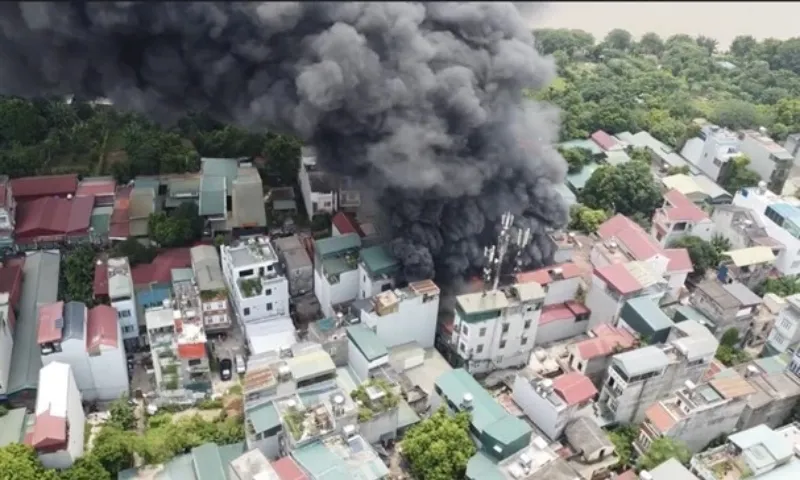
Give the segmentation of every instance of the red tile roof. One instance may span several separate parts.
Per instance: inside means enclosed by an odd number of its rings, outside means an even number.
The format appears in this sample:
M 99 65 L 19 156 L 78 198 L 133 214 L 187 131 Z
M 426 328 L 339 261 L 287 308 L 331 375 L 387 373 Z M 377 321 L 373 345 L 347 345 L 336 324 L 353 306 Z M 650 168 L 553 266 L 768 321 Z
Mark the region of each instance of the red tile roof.
M 116 182 L 111 179 L 96 179 L 94 180 L 85 180 L 80 182 L 77 188 L 75 195 L 76 197 L 87 196 L 114 196 L 116 188 Z
M 56 450 L 66 448 L 67 434 L 67 423 L 66 418 L 51 415 L 49 410 L 36 416 L 34 429 L 30 444 L 36 449 L 41 449 Z
M 564 264 L 552 266 L 533 271 L 525 272 L 516 275 L 516 279 L 517 283 L 521 283 L 536 282 L 543 286 L 548 284 L 554 281 L 553 274 L 553 270 L 557 268 L 561 268 L 561 275 L 563 279 L 569 279 L 579 277 L 583 274 L 582 268 L 574 263 L 564 263 Z
M 178 354 L 179 358 L 184 359 L 200 359 L 206 357 L 206 345 L 203 343 L 193 343 L 189 344 L 178 344 Z
M 615 239 L 622 246 L 637 260 L 647 260 L 663 252 L 660 245 L 637 224 L 627 217 L 621 214 L 619 213 L 599 226 L 597 232 L 601 239 L 606 240 L 610 240 Z
M 539 319 L 539 325 L 540 325 L 560 320 L 575 319 L 578 315 L 589 313 L 589 311 L 585 306 L 573 301 L 545 306 L 543 309 Z
M 626 349 L 630 348 L 636 343 L 636 339 L 631 333 L 624 329 L 605 324 L 602 324 L 591 330 L 595 337 L 578 342 L 575 345 L 582 360 L 589 360 L 595 358 L 608 356 L 614 353 L 616 349 Z
M 4 292 L 9 293 L 11 306 L 17 307 L 21 295 L 22 273 L 22 264 L 8 264 L 0 267 L 0 293 Z
M 714 359 L 711 362 L 702 379 L 705 382 L 710 380 L 717 374 L 722 371 L 725 367 L 718 360 Z
M 132 186 L 127 186 L 119 189 L 116 193 L 116 197 L 110 221 L 109 237 L 123 239 L 129 237 L 129 212 L 130 194 L 133 188 Z
M 624 263 L 614 264 L 594 269 L 594 274 L 600 278 L 619 293 L 625 295 L 641 290 L 642 286 L 638 280 L 632 275 Z
M 684 272 L 690 273 L 694 271 L 694 269 L 687 249 L 683 248 L 677 248 L 673 249 L 665 249 L 663 253 L 669 260 L 667 270 L 669 273 Z
M 590 138 L 599 146 L 604 150 L 607 151 L 613 148 L 618 145 L 618 141 L 610 135 L 602 130 L 598 130 L 592 134 Z
M 11 180 L 11 184 L 14 198 L 27 200 L 41 197 L 56 196 L 65 196 L 76 192 L 78 185 L 78 176 L 74 174 L 58 175 L 26 177 Z
M 40 344 L 57 341 L 61 340 L 62 336 L 63 322 L 63 312 L 64 302 L 61 301 L 40 306 L 38 314 L 38 324 L 37 343 Z
M 280 480 L 308 480 L 308 478 L 294 461 L 291 457 L 284 457 L 271 463 L 271 465 Z
M 113 347 L 119 347 L 118 331 L 117 312 L 115 308 L 107 305 L 98 305 L 88 311 L 86 326 L 86 346 L 87 350 L 93 350 L 98 348 L 102 345 Z
M 673 188 L 665 194 L 664 198 L 668 204 L 664 208 L 665 214 L 670 221 L 677 222 L 700 222 L 709 219 L 708 215 L 683 194 Z
M 94 205 L 94 200 L 90 197 L 67 199 L 52 197 L 47 197 L 20 203 L 17 212 L 17 223 L 14 234 L 18 238 L 30 238 L 42 236 L 59 236 L 85 233 L 89 231 L 92 210 Z
M 171 270 L 178 268 L 191 268 L 191 263 L 190 248 L 183 247 L 164 250 L 156 256 L 152 263 L 148 264 L 140 264 L 132 267 L 131 272 L 134 285 L 149 285 L 155 283 L 171 283 Z
M 617 475 L 614 480 L 638 480 L 639 477 L 637 475 L 635 471 L 636 470 L 631 469 L 630 470 L 626 470 L 626 471 Z
M 598 393 L 596 388 L 588 377 L 578 372 L 569 372 L 558 377 L 553 380 L 554 391 L 560 395 L 568 405 L 576 405 L 591 399 Z
M 659 402 L 649 407 L 646 411 L 645 417 L 655 428 L 655 429 L 661 433 L 667 433 L 677 421 L 663 405 Z
M 339 212 L 333 216 L 332 223 L 341 235 L 352 233 L 357 233 L 360 237 L 364 237 L 364 234 L 355 218 L 344 212 Z
M 103 260 L 98 260 L 95 264 L 93 282 L 93 295 L 96 297 L 105 295 L 106 297 L 108 294 L 108 270 L 107 265 Z

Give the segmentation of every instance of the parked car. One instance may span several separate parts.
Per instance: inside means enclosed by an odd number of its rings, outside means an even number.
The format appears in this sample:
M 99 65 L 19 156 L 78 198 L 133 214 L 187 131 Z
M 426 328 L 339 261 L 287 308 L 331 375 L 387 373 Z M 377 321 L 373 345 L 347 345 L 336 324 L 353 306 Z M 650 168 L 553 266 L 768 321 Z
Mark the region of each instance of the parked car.
M 245 360 L 241 354 L 237 354 L 234 358 L 235 364 L 235 366 L 237 374 L 242 375 L 246 373 L 246 364 Z
M 232 374 L 233 368 L 231 359 L 224 358 L 219 360 L 220 377 L 222 381 L 227 381 L 232 378 Z

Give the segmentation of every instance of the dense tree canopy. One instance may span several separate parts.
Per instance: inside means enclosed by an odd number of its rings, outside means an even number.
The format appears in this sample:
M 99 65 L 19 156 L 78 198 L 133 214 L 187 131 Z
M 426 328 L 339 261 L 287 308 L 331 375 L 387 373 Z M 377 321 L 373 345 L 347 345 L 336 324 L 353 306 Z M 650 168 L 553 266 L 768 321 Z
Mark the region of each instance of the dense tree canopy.
M 686 466 L 691 458 L 691 453 L 685 444 L 677 440 L 667 437 L 660 437 L 653 441 L 647 451 L 637 460 L 637 467 L 641 470 L 651 470 L 666 461 L 674 458 Z
M 709 242 L 697 236 L 688 235 L 679 238 L 670 244 L 670 248 L 687 248 L 694 269 L 693 276 L 702 277 L 708 269 L 716 268 L 720 259 L 720 253 L 711 242 Z
M 570 223 L 568 228 L 571 230 L 576 230 L 587 234 L 595 232 L 600 225 L 608 219 L 608 213 L 603 210 L 590 208 L 584 205 L 576 204 L 570 210 Z
M 186 246 L 202 237 L 203 229 L 203 219 L 199 216 L 197 203 L 192 202 L 185 202 L 169 213 L 163 212 L 152 213 L 149 219 L 149 228 L 150 238 L 162 247 L 173 247 Z
M 451 417 L 442 407 L 430 417 L 411 429 L 406 435 L 402 443 L 402 450 L 404 455 L 408 460 L 415 475 L 419 478 L 427 480 L 450 480 L 456 478 L 463 478 L 468 460 L 475 452 L 475 448 L 469 434 L 469 415 L 463 412 Z
M 580 195 L 580 201 L 589 208 L 624 214 L 633 217 L 639 215 L 649 219 L 663 201 L 661 192 L 652 175 L 649 164 L 639 161 L 632 161 L 623 165 L 603 165 L 594 172 L 584 187 Z
M 80 245 L 71 250 L 63 252 L 60 271 L 60 279 L 59 296 L 66 301 L 76 301 L 90 304 L 93 300 L 93 292 L 92 288 L 94 275 L 94 269 L 95 251 L 91 245 Z

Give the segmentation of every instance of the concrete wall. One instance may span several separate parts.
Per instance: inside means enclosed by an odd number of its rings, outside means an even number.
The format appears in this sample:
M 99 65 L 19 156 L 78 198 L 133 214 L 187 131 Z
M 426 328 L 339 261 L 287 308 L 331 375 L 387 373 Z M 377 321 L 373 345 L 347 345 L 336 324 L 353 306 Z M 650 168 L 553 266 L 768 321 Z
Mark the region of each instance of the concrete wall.
M 387 348 L 411 342 L 416 342 L 423 348 L 433 347 L 436 329 L 439 301 L 439 297 L 431 297 L 429 301 L 423 302 L 423 296 L 414 296 L 416 297 L 403 299 L 399 304 L 397 311 L 383 316 L 379 316 L 376 312 L 368 313 L 362 311 L 361 320 L 368 326 L 375 329 L 378 337 Z

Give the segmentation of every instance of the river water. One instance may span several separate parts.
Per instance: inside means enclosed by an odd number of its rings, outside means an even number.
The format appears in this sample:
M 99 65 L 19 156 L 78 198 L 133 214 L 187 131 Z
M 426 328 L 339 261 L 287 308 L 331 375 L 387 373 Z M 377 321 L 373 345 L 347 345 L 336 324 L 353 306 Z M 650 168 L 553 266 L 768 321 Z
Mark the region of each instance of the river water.
M 680 2 L 552 2 L 533 8 L 535 12 L 526 15 L 532 28 L 568 28 L 581 29 L 591 33 L 599 40 L 609 31 L 615 28 L 621 28 L 629 31 L 637 38 L 648 32 L 654 32 L 664 37 L 680 33 L 692 35 L 703 35 L 717 39 L 721 49 L 725 49 L 737 35 L 751 35 L 759 39 L 772 37 L 782 39 L 800 35 L 800 2 L 709 2 L 687 1 Z

